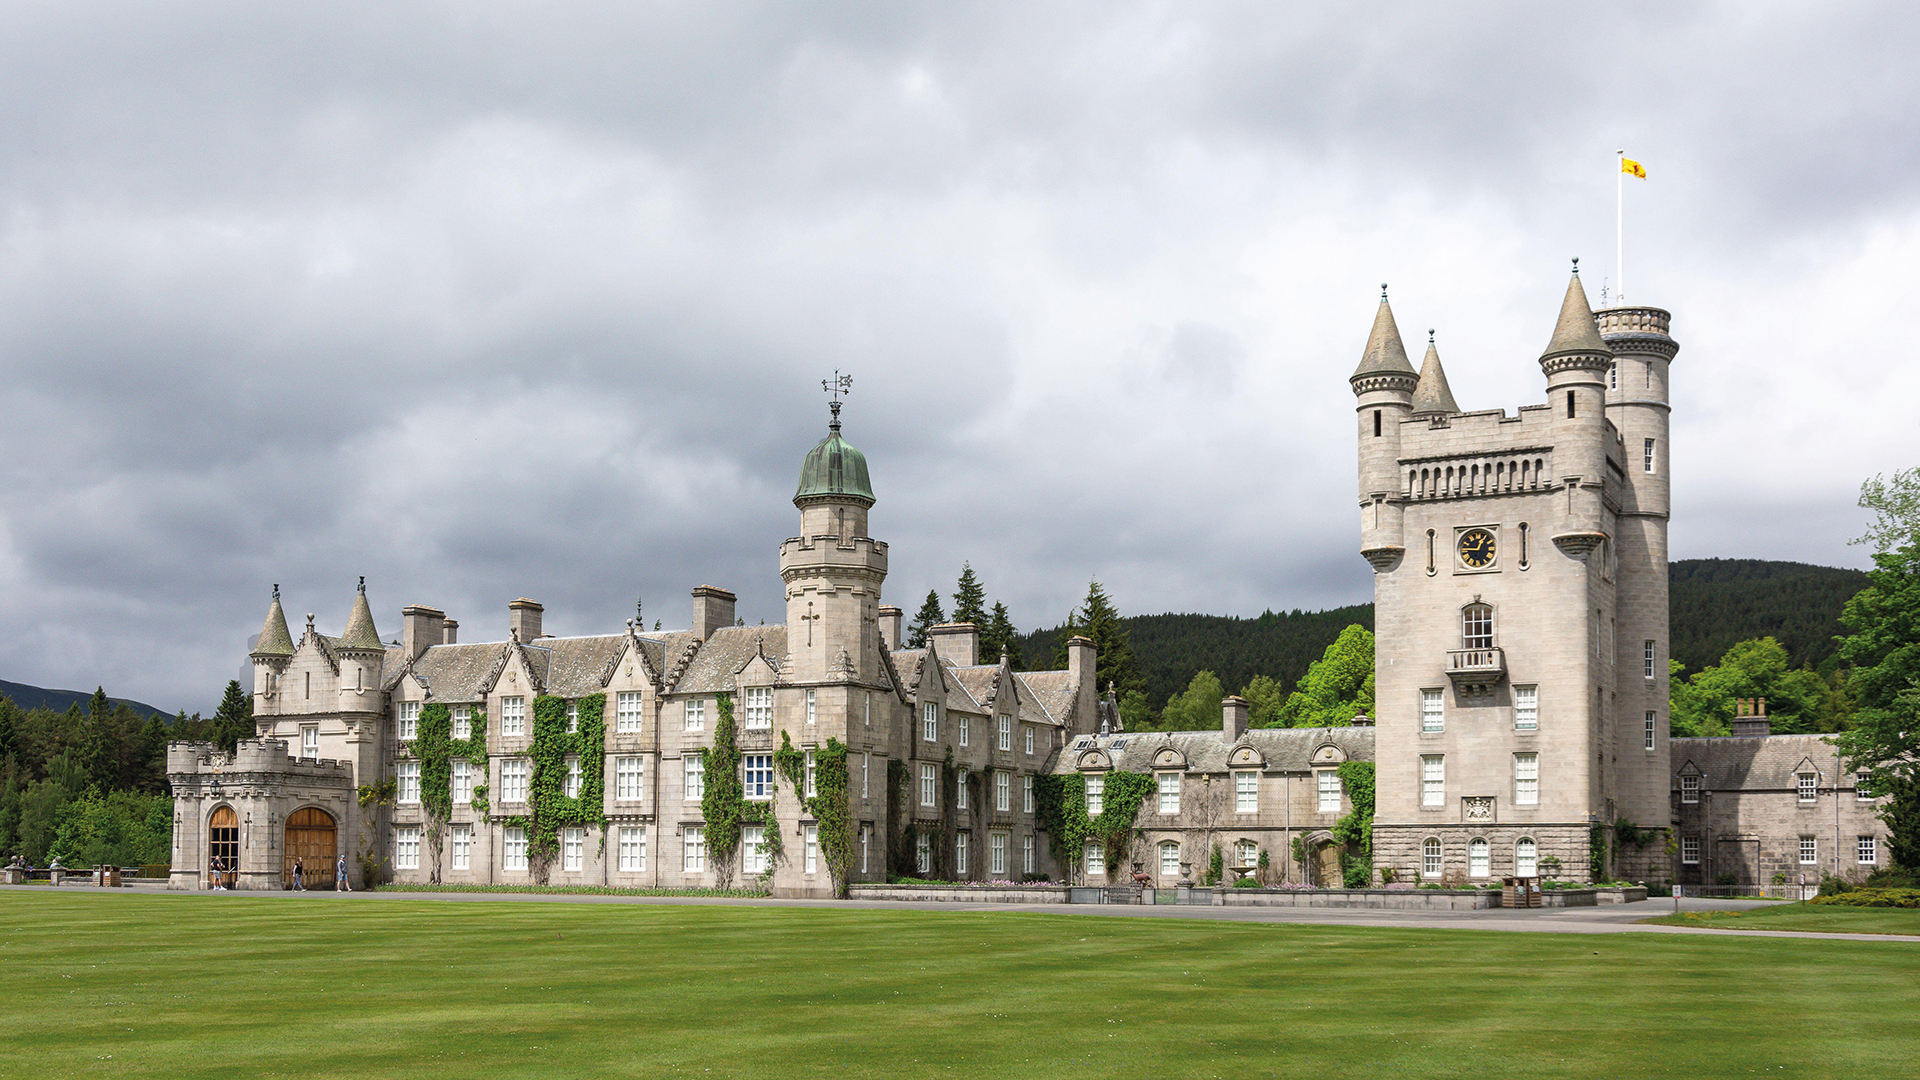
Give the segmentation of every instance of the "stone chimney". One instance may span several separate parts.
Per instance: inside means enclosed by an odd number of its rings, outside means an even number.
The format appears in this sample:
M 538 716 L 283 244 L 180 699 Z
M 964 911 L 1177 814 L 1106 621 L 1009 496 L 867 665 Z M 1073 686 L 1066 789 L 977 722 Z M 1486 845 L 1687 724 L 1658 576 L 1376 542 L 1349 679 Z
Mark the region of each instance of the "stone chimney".
M 1092 639 L 1077 634 L 1067 641 L 1067 663 L 1070 680 L 1077 688 L 1074 731 L 1092 732 L 1098 723 L 1097 710 L 1099 688 L 1096 684 L 1097 649 Z
M 458 621 L 451 619 L 446 619 L 443 624 L 444 637 L 443 644 L 457 644 L 457 639 Z
M 403 643 L 408 659 L 415 659 L 430 646 L 444 643 L 446 622 L 444 612 L 426 606 L 414 605 L 403 608 Z
M 1229 743 L 1235 742 L 1248 730 L 1250 705 L 1246 699 L 1236 696 L 1229 696 L 1222 701 L 1223 712 L 1222 729 L 1223 740 Z
M 1766 712 L 1766 698 L 1736 699 L 1736 715 L 1731 723 L 1732 735 L 1740 737 L 1763 737 L 1771 734 L 1769 717 Z
M 1373 719 L 1363 712 L 1357 714 L 1350 722 L 1350 726 L 1355 727 L 1373 727 L 1374 723 Z
M 902 609 L 896 606 L 886 605 L 878 608 L 879 628 L 887 651 L 898 651 L 901 647 L 901 638 L 900 634 L 903 614 Z
M 711 638 L 715 630 L 735 625 L 737 596 L 729 591 L 715 587 L 704 585 L 692 590 L 693 608 L 691 630 L 703 641 Z
M 542 636 L 542 625 L 543 605 L 525 597 L 516 599 L 509 604 L 510 611 L 509 620 L 510 632 L 514 638 L 523 643 L 528 643 Z
M 935 642 L 938 655 L 952 666 L 971 667 L 978 663 L 979 630 L 975 623 L 949 623 L 936 625 L 928 628 L 929 641 Z

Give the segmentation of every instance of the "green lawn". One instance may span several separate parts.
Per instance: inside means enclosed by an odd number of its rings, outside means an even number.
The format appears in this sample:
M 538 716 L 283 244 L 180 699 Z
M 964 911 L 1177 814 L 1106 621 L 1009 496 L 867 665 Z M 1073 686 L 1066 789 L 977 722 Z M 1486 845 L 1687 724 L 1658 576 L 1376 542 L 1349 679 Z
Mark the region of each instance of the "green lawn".
M 1920 935 L 1920 909 L 1869 908 L 1784 903 L 1740 911 L 1688 912 L 1644 920 L 1651 923 L 1724 929 L 1836 932 L 1843 933 Z
M 274 896 L 75 892 L 0 892 L 0 1076 L 417 1077 L 1075 1077 L 1660 1077 L 1904 1075 L 1920 1042 L 1920 950 L 1907 943 L 1644 934 L 1586 935 L 1383 929 L 907 909 L 897 911 Z

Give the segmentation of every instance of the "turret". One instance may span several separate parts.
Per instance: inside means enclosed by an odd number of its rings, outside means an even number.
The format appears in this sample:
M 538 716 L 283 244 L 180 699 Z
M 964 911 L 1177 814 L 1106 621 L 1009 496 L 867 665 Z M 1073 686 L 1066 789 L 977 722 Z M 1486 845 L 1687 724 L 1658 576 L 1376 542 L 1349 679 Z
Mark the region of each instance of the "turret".
M 1434 337 L 1434 331 L 1430 329 L 1428 346 L 1419 375 L 1418 384 L 1412 399 L 1412 417 L 1442 416 L 1458 414 L 1460 410 L 1452 394 L 1438 355 Z
M 1399 476 L 1400 424 L 1410 417 L 1419 380 L 1407 356 L 1383 287 L 1380 303 L 1361 361 L 1349 382 L 1357 398 L 1358 496 L 1363 522 L 1361 552 L 1379 574 L 1395 568 L 1404 554 L 1401 496 L 1406 492 Z
M 379 680 L 385 649 L 375 628 L 365 589 L 365 578 L 361 577 L 346 628 L 334 644 L 334 652 L 340 668 L 339 705 L 342 712 L 365 712 L 378 710 Z
M 791 662 L 782 673 L 784 679 L 797 683 L 849 680 L 877 685 L 881 678 L 879 611 L 882 585 L 887 571 L 887 544 L 868 538 L 868 514 L 875 501 L 864 455 L 842 437 L 839 394 L 850 388 L 850 377 L 827 384 L 835 390 L 828 433 L 805 457 L 793 505 L 801 512 L 801 534 L 781 544 L 780 562 L 787 603 L 787 656 Z
M 1619 431 L 1624 447 L 1632 508 L 1640 512 L 1666 515 L 1670 509 L 1670 471 L 1667 464 L 1670 404 L 1669 383 L 1670 365 L 1679 347 L 1669 334 L 1671 314 L 1663 309 L 1646 306 L 1605 308 L 1598 313 L 1598 330 L 1615 359 L 1608 376 L 1607 415 Z
M 264 705 L 277 691 L 277 680 L 284 672 L 287 662 L 295 650 L 281 602 L 278 583 L 273 588 L 269 610 L 255 648 L 250 655 L 254 665 L 255 679 L 253 691 L 255 698 L 254 707 L 256 712 L 265 712 Z
M 1601 337 L 1578 275 L 1577 260 L 1553 334 L 1539 361 L 1547 379 L 1548 404 L 1554 425 L 1554 481 L 1568 486 L 1571 492 L 1565 513 L 1552 538 L 1569 556 L 1582 558 L 1604 539 L 1603 502 L 1608 437 L 1605 411 L 1606 377 L 1614 355 Z

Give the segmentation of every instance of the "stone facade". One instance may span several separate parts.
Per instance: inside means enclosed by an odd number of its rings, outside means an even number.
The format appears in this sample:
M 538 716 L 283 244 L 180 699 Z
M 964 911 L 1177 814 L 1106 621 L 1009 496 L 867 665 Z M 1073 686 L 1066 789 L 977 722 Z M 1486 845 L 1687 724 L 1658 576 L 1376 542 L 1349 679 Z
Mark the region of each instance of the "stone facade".
M 352 763 L 343 760 L 294 758 L 285 739 L 241 740 L 232 754 L 219 751 L 212 743 L 172 743 L 168 749 L 168 775 L 174 798 L 173 838 L 169 889 L 200 890 L 215 885 L 210 859 L 219 853 L 227 887 L 239 890 L 273 890 L 290 887 L 294 855 L 305 854 L 307 882 L 323 881 L 330 888 L 336 874 L 333 859 L 361 824 L 358 818 Z M 322 852 L 287 845 L 288 821 L 300 811 L 319 811 L 334 823 L 333 845 Z

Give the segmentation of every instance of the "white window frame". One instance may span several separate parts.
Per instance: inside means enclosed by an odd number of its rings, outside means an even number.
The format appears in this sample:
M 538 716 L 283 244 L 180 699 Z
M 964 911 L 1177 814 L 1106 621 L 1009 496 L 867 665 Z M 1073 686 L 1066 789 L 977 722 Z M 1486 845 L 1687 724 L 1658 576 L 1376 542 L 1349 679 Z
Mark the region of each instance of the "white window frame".
M 684 731 L 704 731 L 704 699 L 696 698 L 686 699 L 683 705 L 683 715 Z
M 1491 845 L 1484 837 L 1475 837 L 1469 841 L 1468 878 L 1485 878 L 1491 876 Z
M 1086 813 L 1089 818 L 1097 818 L 1104 810 L 1104 774 L 1087 774 L 1084 779 Z
M 1516 730 L 1533 731 L 1538 729 L 1538 687 L 1533 685 L 1517 685 L 1513 688 L 1514 698 L 1514 726 Z
M 922 737 L 924 742 L 933 743 L 938 741 L 938 715 L 936 702 L 922 702 Z
M 1316 770 L 1317 794 L 1317 810 L 1322 813 L 1340 813 L 1343 793 L 1342 784 L 1336 771 L 1329 769 Z
M 1007 847 L 1008 833 L 995 831 L 990 833 L 989 864 L 989 877 L 1004 878 L 1007 874 Z
M 1532 837 L 1520 837 L 1515 844 L 1515 875 L 1523 877 L 1538 877 L 1538 844 Z
M 1176 772 L 1158 774 L 1157 779 L 1158 813 L 1165 815 L 1177 815 L 1179 811 L 1181 774 Z
M 1803 834 L 1798 837 L 1798 864 L 1804 866 L 1818 864 L 1818 836 L 1813 834 Z
M 638 691 L 619 691 L 616 696 L 616 733 L 625 734 L 638 734 L 644 732 L 643 693 Z
M 1436 836 L 1424 839 L 1422 848 L 1423 864 L 1423 877 L 1439 879 L 1444 874 L 1444 850 L 1441 842 Z
M 1656 472 L 1656 439 L 1646 437 L 1643 441 L 1643 472 L 1650 474 Z
M 766 827 L 759 825 L 751 825 L 742 827 L 740 843 L 743 874 L 756 876 L 766 873 L 770 864 L 766 841 Z
M 1178 877 L 1181 872 L 1180 846 L 1177 841 L 1163 841 L 1158 845 L 1159 861 L 1159 877 Z
M 1877 835 L 1858 835 L 1856 841 L 1856 860 L 1859 865 L 1877 865 Z
M 772 727 L 773 704 L 772 699 L 772 687 L 745 687 L 744 694 L 744 730 L 766 730 Z
M 1258 773 L 1250 770 L 1234 772 L 1235 798 L 1235 813 L 1255 813 L 1259 810 L 1258 789 Z
M 997 770 L 993 772 L 995 788 L 995 809 L 999 812 L 1011 812 L 1011 775 L 1003 770 Z
M 501 764 L 500 800 L 503 803 L 522 804 L 527 802 L 530 773 L 530 760 L 525 758 L 503 758 Z
M 683 759 L 684 783 L 684 800 L 690 802 L 698 802 L 704 797 L 704 756 L 697 752 L 689 752 Z
M 1421 690 L 1421 732 L 1428 733 L 1444 731 L 1445 724 L 1444 703 L 1444 692 L 1440 689 L 1425 688 Z
M 741 754 L 743 798 L 750 801 L 766 801 L 772 799 L 775 790 L 773 759 L 772 754 Z
M 1650 681 L 1656 679 L 1656 641 L 1652 639 L 1645 639 L 1643 647 L 1643 663 L 1644 679 Z
M 501 698 L 501 733 L 503 737 L 512 736 L 524 736 L 526 732 L 525 696 L 506 696 Z
M 871 826 L 863 824 L 859 830 L 860 856 L 860 873 L 865 874 L 869 872 L 870 858 Z
M 579 729 L 579 703 L 577 699 L 567 700 L 565 713 L 566 721 L 566 732 L 574 735 Z
M 997 748 L 1002 751 L 1012 751 L 1012 715 L 1003 713 L 998 715 Z
M 1537 752 L 1524 752 L 1513 754 L 1514 782 L 1514 801 L 1516 806 L 1539 806 L 1539 756 Z
M 817 721 L 817 709 L 816 690 L 807 688 L 805 700 L 806 709 L 805 722 L 808 726 L 815 725 Z
M 1422 804 L 1423 809 L 1435 809 L 1445 807 L 1445 755 L 1420 755 Z
M 920 874 L 924 875 L 932 873 L 933 866 L 931 838 L 929 833 L 923 831 L 917 833 L 915 841 L 916 857 L 916 871 Z
M 563 795 L 567 798 L 576 799 L 580 797 L 583 777 L 581 760 L 576 756 L 569 756 L 565 761 L 566 770 L 563 781 Z
M 1869 774 L 1865 772 L 1857 772 L 1854 779 L 1857 802 L 1871 801 L 1876 797 L 1870 792 L 1871 784 Z
M 1236 843 L 1237 865 L 1242 868 L 1252 868 L 1257 866 L 1258 854 L 1258 845 L 1252 840 L 1242 839 Z
M 1102 841 L 1096 839 L 1086 841 L 1084 852 L 1084 860 L 1085 872 L 1088 877 L 1105 877 L 1104 845 Z
M 958 745 L 963 748 L 970 747 L 970 718 L 963 715 L 956 720 Z
M 861 795 L 862 799 L 869 798 L 870 752 L 863 751 L 862 758 L 861 783 Z
M 472 762 L 465 758 L 453 758 L 450 762 L 450 799 L 456 804 L 465 805 L 472 803 L 474 786 L 473 779 L 474 770 Z
M 417 826 L 407 825 L 394 828 L 395 848 L 394 865 L 396 870 L 420 870 L 421 829 Z
M 1022 725 L 1025 753 L 1028 756 L 1032 756 L 1035 752 L 1035 738 L 1033 725 Z
M 302 744 L 302 756 L 308 760 L 318 760 L 318 727 L 309 725 L 301 728 Z
M 1036 846 L 1034 834 L 1023 834 L 1023 843 L 1022 862 L 1024 874 L 1034 874 L 1036 867 Z
M 703 826 L 688 826 L 683 835 L 683 873 L 704 873 L 706 868 L 707 850 Z
M 804 797 L 812 798 L 817 796 L 817 771 L 816 750 L 808 747 L 804 752 L 803 790 Z
M 937 807 L 938 781 L 938 766 L 930 763 L 923 763 L 921 767 L 921 780 L 920 803 L 922 807 Z
M 1681 774 L 1680 783 L 1681 803 L 1686 804 L 1696 804 L 1700 803 L 1701 781 L 1700 775 L 1695 774 Z
M 450 869 L 458 871 L 466 871 L 471 869 L 472 827 L 467 825 L 456 825 L 451 828 L 450 843 L 451 847 L 450 858 Z
M 418 804 L 421 800 L 421 761 L 401 761 L 396 764 L 396 802 L 403 805 Z
M 1818 791 L 1817 783 L 1818 779 L 1817 774 L 1811 773 L 1796 773 L 1796 794 L 1798 803 L 1811 803 L 1817 801 Z
M 804 824 L 802 828 L 803 850 L 803 873 L 811 875 L 817 873 L 819 848 L 818 837 L 818 826 L 814 824 Z
M 450 712 L 450 739 L 463 741 L 471 739 L 472 705 L 451 705 Z
M 561 869 L 565 872 L 581 872 L 584 868 L 584 829 L 576 827 L 563 828 L 561 838 L 562 860 Z
M 1700 836 L 1690 834 L 1681 836 L 1680 846 L 1681 861 L 1683 865 L 1698 865 L 1700 861 Z
M 970 772 L 964 768 L 957 771 L 957 781 L 955 805 L 955 810 L 970 810 L 970 802 L 968 790 L 970 776 Z
M 970 833 L 964 829 L 955 833 L 955 871 L 956 879 L 962 881 L 971 880 L 970 863 Z
M 503 832 L 502 869 L 511 872 L 525 872 L 529 869 L 526 832 L 524 828 L 519 826 L 509 826 Z
M 1024 774 L 1023 779 L 1023 813 L 1034 813 L 1034 777 L 1030 774 Z
M 623 826 L 619 828 L 617 856 L 618 860 L 618 871 L 623 872 L 642 872 L 646 870 L 647 842 L 647 831 L 645 826 Z
M 412 741 L 418 737 L 418 720 L 422 703 L 415 701 L 403 701 L 398 704 L 398 716 L 396 737 L 400 741 Z
M 621 756 L 615 758 L 616 802 L 637 802 L 644 800 L 644 772 L 643 759 L 638 756 Z
M 1656 750 L 1657 715 L 1655 711 L 1649 710 L 1644 713 L 1643 742 L 1643 749 L 1647 751 Z

